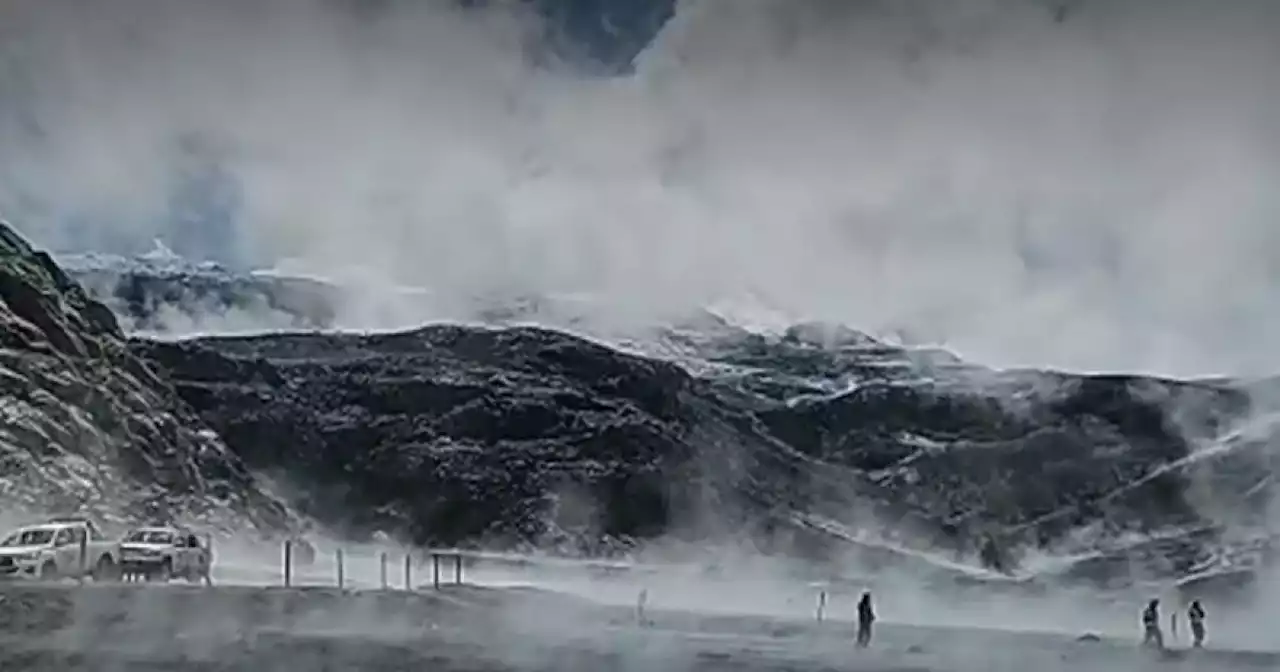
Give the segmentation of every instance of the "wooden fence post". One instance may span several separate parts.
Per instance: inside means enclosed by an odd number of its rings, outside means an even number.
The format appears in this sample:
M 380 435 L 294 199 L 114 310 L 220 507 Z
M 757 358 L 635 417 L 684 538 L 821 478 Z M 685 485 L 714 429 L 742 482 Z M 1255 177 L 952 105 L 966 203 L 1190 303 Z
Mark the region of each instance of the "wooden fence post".
M 87 527 L 80 530 L 79 549 L 79 563 L 80 567 L 79 576 L 79 581 L 83 583 L 89 571 L 88 562 L 87 540 L 88 532 Z
M 204 535 L 205 540 L 206 552 L 205 556 L 206 560 L 201 569 L 202 573 L 202 578 L 206 586 L 213 586 L 212 571 L 214 564 L 214 540 L 211 532 Z
M 337 582 L 339 590 L 345 590 L 344 558 L 343 549 L 339 548 L 336 551 L 336 561 L 337 565 L 336 569 L 337 573 Z
M 380 570 L 381 590 L 387 590 L 388 586 L 388 555 L 385 551 L 380 554 Z
M 433 576 L 433 587 L 438 590 L 440 586 L 440 554 L 432 552 Z
M 405 590 L 413 590 L 411 578 L 411 567 L 412 553 L 406 553 L 404 560 L 404 582 Z
M 292 554 L 293 546 L 291 540 L 285 540 L 283 550 L 283 578 L 285 587 L 291 587 L 292 583 Z
M 457 553 L 454 555 L 455 563 L 455 584 L 460 585 L 462 584 L 463 561 L 461 553 Z

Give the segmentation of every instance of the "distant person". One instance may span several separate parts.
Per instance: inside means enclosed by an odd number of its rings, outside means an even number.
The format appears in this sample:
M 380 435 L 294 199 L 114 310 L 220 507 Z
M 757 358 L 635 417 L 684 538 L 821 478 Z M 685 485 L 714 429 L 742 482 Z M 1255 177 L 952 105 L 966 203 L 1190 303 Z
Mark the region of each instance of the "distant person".
M 856 640 L 856 644 L 858 648 L 865 648 L 869 645 L 872 635 L 872 627 L 875 620 L 875 615 L 872 603 L 870 591 L 867 591 L 862 594 L 857 607 L 857 612 L 858 626 Z
M 1002 574 L 1010 574 L 1009 568 L 1004 554 L 993 536 L 986 535 L 980 549 L 980 561 L 985 568 L 989 569 Z
M 1145 646 L 1153 646 L 1159 649 L 1163 649 L 1163 637 L 1159 623 L 1159 599 L 1151 599 L 1142 613 L 1142 622 L 1144 631 L 1142 643 Z
M 201 549 L 205 552 L 198 554 L 199 564 L 197 572 L 207 586 L 213 586 L 212 575 L 213 549 L 212 542 L 202 549 L 202 545 L 200 539 L 195 534 L 188 535 L 187 544 L 190 549 Z
M 1199 600 L 1193 600 L 1188 609 L 1188 619 L 1193 637 L 1193 646 L 1196 648 L 1202 648 L 1205 635 L 1204 620 L 1206 614 Z

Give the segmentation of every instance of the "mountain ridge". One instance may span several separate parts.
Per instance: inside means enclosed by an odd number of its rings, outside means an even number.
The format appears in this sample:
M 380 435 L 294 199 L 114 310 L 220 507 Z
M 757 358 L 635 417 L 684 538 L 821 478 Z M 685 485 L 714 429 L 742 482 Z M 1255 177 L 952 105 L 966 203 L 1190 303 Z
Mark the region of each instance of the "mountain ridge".
M 667 334 L 680 382 L 661 394 L 695 418 L 667 437 L 699 442 L 707 452 L 728 440 L 751 451 L 756 465 L 738 474 L 746 489 L 716 484 L 713 499 L 741 502 L 773 514 L 749 524 L 733 513 L 724 518 L 771 531 L 818 512 L 803 507 L 869 507 L 917 537 L 972 557 L 982 554 L 980 538 L 1006 538 L 1011 553 L 1056 545 L 1089 524 L 1101 526 L 1100 538 L 1138 532 L 1158 539 L 1163 551 L 1143 550 L 1169 574 L 1185 573 L 1207 562 L 1227 525 L 1206 520 L 1188 494 L 1230 472 L 1236 480 L 1260 464 L 1270 465 L 1265 441 L 1224 450 L 1207 465 L 1198 465 L 1198 444 L 1211 443 L 1236 422 L 1257 412 L 1250 395 L 1236 384 L 1112 374 L 1090 376 L 1026 370 L 995 371 L 964 363 L 945 351 L 894 346 L 853 331 L 819 325 L 798 325 L 777 335 L 754 334 L 722 324 L 719 329 Z M 641 344 L 621 352 L 561 331 L 501 322 L 484 326 L 436 324 L 390 334 L 286 334 L 197 338 L 178 344 L 146 345 L 171 363 L 179 380 L 200 369 L 186 360 L 213 353 L 291 368 L 313 357 L 328 363 L 304 365 L 343 377 L 345 349 L 357 351 L 371 343 L 423 341 L 438 349 L 451 340 L 479 340 L 511 357 L 538 360 L 541 347 L 560 353 L 587 349 L 640 367 L 656 361 Z M 835 479 L 858 484 L 881 501 L 874 505 L 826 482 Z M 481 425 L 504 428 L 501 394 Z M 572 410 L 533 404 L 567 425 L 577 421 Z M 672 454 L 693 455 L 699 450 L 686 446 L 668 446 Z M 701 366 L 685 366 L 693 352 L 703 358 Z M 302 376 L 293 385 L 304 390 L 314 382 Z M 1235 487 L 1214 489 L 1211 499 L 1223 497 Z M 1001 470 L 1030 476 L 995 479 Z M 969 471 L 974 482 L 948 484 Z M 543 343 L 527 353 L 519 350 L 530 343 Z M 827 518 L 850 521 L 847 512 Z
M 188 422 L 217 436 L 245 472 L 285 483 L 288 507 L 350 537 L 386 532 L 418 544 L 447 544 L 596 556 L 637 552 L 656 542 L 747 543 L 764 553 L 877 566 L 897 547 L 1024 577 L 1040 555 L 1074 559 L 1050 572 L 1056 579 L 1111 584 L 1256 569 L 1270 556 L 1264 516 L 1272 497 L 1271 381 L 1184 381 L 1127 375 L 986 369 L 938 348 L 897 345 L 845 327 L 808 322 L 768 333 L 751 332 L 712 312 L 628 340 L 591 339 L 569 309 L 536 299 L 488 305 L 467 324 L 442 322 L 376 334 L 310 330 L 173 339 L 130 337 L 123 347 L 194 413 Z M 243 276 L 223 268 L 190 281 L 187 272 L 124 264 L 103 283 L 102 268 L 67 264 L 68 279 L 92 277 L 87 293 L 119 309 L 116 287 L 144 287 L 156 293 L 137 303 L 144 321 L 159 311 L 205 311 L 209 303 L 167 303 L 189 285 L 205 286 L 234 303 L 245 286 Z M 569 323 L 559 328 L 527 324 L 554 313 Z M 271 292 L 277 276 L 253 290 Z

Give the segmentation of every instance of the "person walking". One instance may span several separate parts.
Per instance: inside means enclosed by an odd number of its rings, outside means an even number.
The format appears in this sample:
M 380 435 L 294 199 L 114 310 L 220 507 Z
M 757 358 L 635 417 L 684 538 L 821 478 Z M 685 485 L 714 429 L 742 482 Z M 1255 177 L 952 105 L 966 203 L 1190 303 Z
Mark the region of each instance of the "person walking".
M 875 620 L 875 616 L 870 591 L 865 591 L 858 602 L 857 611 L 858 627 L 857 631 L 856 644 L 858 648 L 865 648 L 869 645 L 872 635 L 872 626 Z
M 1159 618 L 1159 599 L 1151 599 L 1142 613 L 1142 621 L 1144 633 L 1142 643 L 1145 646 L 1153 646 L 1159 649 L 1163 649 L 1163 636 L 1160 629 Z
M 1205 612 L 1199 600 L 1193 600 L 1188 609 L 1188 619 L 1193 637 L 1193 648 L 1202 648 L 1205 635 L 1204 620 L 1206 616 Z

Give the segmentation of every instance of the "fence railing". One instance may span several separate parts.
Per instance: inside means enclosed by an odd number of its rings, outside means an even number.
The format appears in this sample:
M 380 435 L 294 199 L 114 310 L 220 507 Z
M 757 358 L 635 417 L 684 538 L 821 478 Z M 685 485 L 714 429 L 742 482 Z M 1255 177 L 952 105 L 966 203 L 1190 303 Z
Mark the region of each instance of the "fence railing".
M 397 557 L 402 571 L 402 581 L 398 587 L 408 592 L 418 589 L 413 582 L 415 561 L 430 562 L 431 588 L 438 589 L 445 584 L 444 574 L 451 564 L 453 585 L 462 585 L 464 581 L 464 558 L 476 562 L 494 562 L 518 566 L 564 564 L 554 560 L 489 553 L 481 553 L 456 550 L 430 550 L 423 552 L 405 551 Z M 288 588 L 297 587 L 298 547 L 294 541 L 287 540 L 283 542 L 281 574 L 282 586 Z M 336 586 L 340 590 L 348 589 L 348 552 L 339 546 L 331 551 L 333 584 L 326 582 L 322 585 Z M 379 586 L 382 590 L 390 590 L 396 587 L 391 580 L 392 552 L 382 551 L 376 554 L 378 566 Z M 650 597 L 648 588 L 643 588 L 638 591 L 633 614 L 638 623 L 646 624 Z M 824 588 L 817 591 L 813 617 L 819 624 L 827 619 L 830 604 L 828 591 Z M 92 570 L 86 539 L 80 538 L 78 546 L 79 574 L 78 578 L 82 583 Z M 626 565 L 603 562 L 578 563 L 612 574 L 625 569 Z M 303 565 L 313 567 L 318 559 L 314 548 L 307 543 Z M 212 553 L 212 538 L 205 537 L 205 542 Z M 314 579 L 316 575 L 312 572 L 309 578 Z
M 510 564 L 521 566 L 537 565 L 547 562 L 536 558 L 510 558 L 504 555 L 456 550 L 429 550 L 416 553 L 408 550 L 397 555 L 387 551 L 377 552 L 379 587 L 383 590 L 399 589 L 413 591 L 425 586 L 414 586 L 414 567 L 430 563 L 430 588 L 439 589 L 444 585 L 464 585 L 464 567 L 468 562 Z M 342 548 L 336 548 L 327 553 L 333 562 L 332 567 L 318 568 L 319 573 L 331 576 L 333 583 L 329 583 L 330 579 L 322 579 L 323 585 L 334 586 L 343 591 L 349 587 L 349 553 Z M 283 545 L 281 578 L 284 587 L 299 587 L 297 547 L 293 541 L 285 541 Z M 817 589 L 813 594 L 815 601 L 811 617 L 820 624 L 828 620 L 832 594 L 824 587 Z M 639 588 L 634 606 L 634 617 L 638 623 L 647 624 L 650 604 L 650 591 L 646 588 Z M 315 567 L 321 559 L 308 547 L 306 566 Z M 402 573 L 398 586 L 391 579 L 391 569 L 397 563 Z M 307 576 L 309 585 L 315 585 L 317 574 L 315 569 Z M 452 582 L 446 582 L 446 574 L 451 568 Z M 361 554 L 366 561 L 373 556 Z
M 405 590 L 414 590 L 413 576 L 415 559 L 429 559 L 431 564 L 431 586 L 438 590 L 442 584 L 442 568 L 452 564 L 453 585 L 463 585 L 464 552 L 458 551 L 431 551 L 416 556 L 411 552 L 406 552 L 401 556 L 402 580 L 400 587 Z M 285 541 L 283 545 L 282 562 L 282 581 L 284 587 L 294 587 L 296 583 L 296 571 L 298 567 L 296 548 L 293 541 Z M 347 571 L 347 555 L 341 547 L 333 551 L 335 585 L 340 589 L 348 588 Z M 391 553 L 384 551 L 378 554 L 380 588 L 385 591 L 394 587 L 390 579 Z M 304 564 L 310 565 L 314 562 L 313 558 Z
M 559 564 L 554 560 L 489 553 L 479 553 L 456 550 L 430 550 L 416 554 L 406 550 L 399 558 L 403 574 L 400 588 L 407 591 L 417 590 L 413 582 L 414 560 L 430 560 L 431 588 L 440 589 L 443 583 L 443 574 L 448 565 L 452 565 L 453 585 L 463 585 L 464 557 L 476 561 L 492 561 L 519 566 Z M 297 547 L 293 540 L 287 540 L 283 542 L 281 574 L 282 585 L 287 588 L 296 587 Z M 334 584 L 326 584 L 344 590 L 348 588 L 348 553 L 341 547 L 331 550 L 333 562 L 332 573 Z M 390 573 L 392 552 L 382 551 L 377 554 L 379 586 L 383 591 L 393 589 Z M 92 570 L 87 541 L 83 535 L 78 541 L 79 579 L 82 583 Z M 819 624 L 826 620 L 829 604 L 829 594 L 825 588 L 817 591 L 814 618 Z M 642 588 L 637 595 L 635 606 L 636 622 L 647 623 L 646 613 L 650 598 L 648 589 Z M 611 573 L 627 569 L 627 565 L 604 562 L 578 563 Z M 314 566 L 317 559 L 314 547 L 306 544 L 304 566 Z M 208 549 L 212 554 L 213 538 L 205 537 Z

